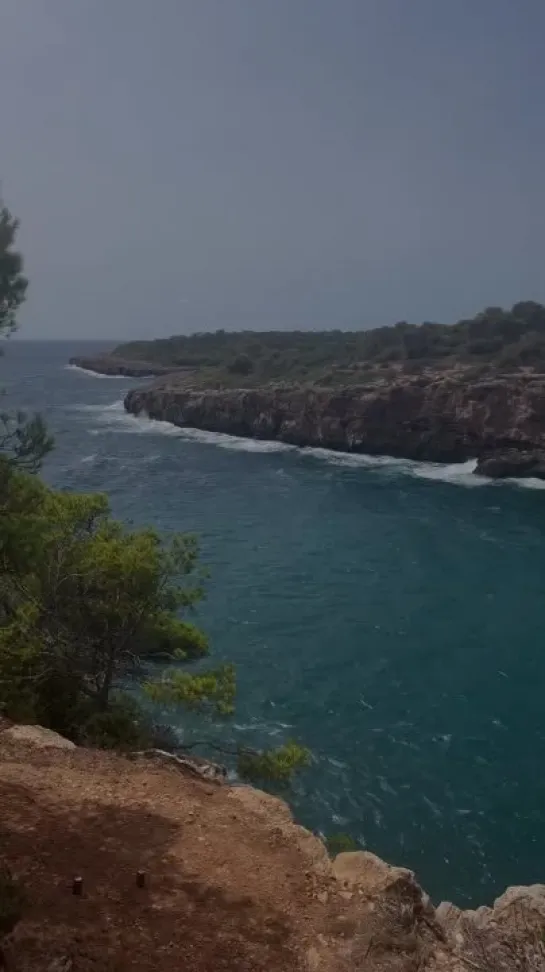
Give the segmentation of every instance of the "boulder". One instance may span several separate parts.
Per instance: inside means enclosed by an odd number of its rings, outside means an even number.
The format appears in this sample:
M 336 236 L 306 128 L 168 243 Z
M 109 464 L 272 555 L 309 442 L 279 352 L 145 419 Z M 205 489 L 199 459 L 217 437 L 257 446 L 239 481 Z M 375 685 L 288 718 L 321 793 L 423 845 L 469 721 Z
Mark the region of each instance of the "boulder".
M 462 970 L 478 968 L 498 972 L 509 972 L 516 969 L 526 972 L 545 972 L 545 947 L 543 936 L 545 925 L 545 885 L 535 885 L 520 887 L 511 887 L 495 902 L 493 907 L 481 907 L 475 910 L 462 910 L 449 902 L 442 902 L 436 910 L 436 919 L 443 928 L 448 943 Z
M 500 450 L 488 455 L 481 457 L 478 461 L 475 473 L 494 478 L 526 478 L 530 477 L 545 478 L 545 451 L 539 450 L 533 451 L 510 449 L 504 451 Z
M 356 886 L 366 894 L 376 894 L 401 881 L 411 885 L 416 885 L 414 873 L 407 869 L 390 865 L 374 854 L 366 851 L 356 851 L 354 852 L 342 852 L 335 857 L 332 867 L 336 878 L 346 886 Z
M 3 730 L 1 739 L 6 739 L 16 742 L 27 743 L 42 748 L 49 748 L 71 750 L 78 748 L 74 743 L 57 733 L 51 730 L 40 726 L 32 725 L 21 725 L 15 724 Z

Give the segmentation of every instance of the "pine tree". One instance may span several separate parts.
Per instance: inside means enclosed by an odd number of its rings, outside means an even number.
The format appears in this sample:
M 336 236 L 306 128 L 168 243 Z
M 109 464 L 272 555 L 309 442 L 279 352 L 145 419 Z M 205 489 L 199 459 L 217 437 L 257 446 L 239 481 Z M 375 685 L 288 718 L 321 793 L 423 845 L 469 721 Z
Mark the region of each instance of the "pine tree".
M 28 285 L 28 281 L 23 272 L 23 257 L 15 248 L 19 223 L 0 199 L 0 337 L 6 337 L 15 331 L 18 325 L 16 313 L 25 300 Z M 8 411 L 0 412 L 0 454 L 30 472 L 37 472 L 44 457 L 52 448 L 53 442 L 47 431 L 45 424 L 39 414 L 29 417 L 20 412 L 13 414 Z

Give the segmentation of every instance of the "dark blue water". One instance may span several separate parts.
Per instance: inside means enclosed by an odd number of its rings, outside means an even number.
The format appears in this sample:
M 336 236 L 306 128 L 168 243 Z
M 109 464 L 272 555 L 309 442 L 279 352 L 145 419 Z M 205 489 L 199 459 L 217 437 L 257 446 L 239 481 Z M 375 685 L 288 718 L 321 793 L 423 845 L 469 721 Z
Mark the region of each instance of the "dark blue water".
M 238 714 L 228 730 L 241 742 L 270 743 L 294 736 L 312 747 L 316 763 L 297 783 L 292 803 L 299 820 L 326 833 L 348 831 L 380 856 L 415 869 L 434 898 L 450 897 L 460 902 L 489 902 L 506 884 L 542 881 L 545 875 L 545 495 L 536 485 L 490 484 L 471 476 L 470 466 L 446 467 L 346 457 L 180 431 L 123 414 L 121 399 L 134 380 L 96 378 L 64 367 L 69 355 L 84 351 L 76 345 L 12 343 L 0 365 L 0 383 L 9 388 L 8 402 L 45 412 L 58 445 L 44 472 L 49 482 L 75 490 L 107 490 L 115 514 L 133 522 L 199 532 L 211 579 L 199 619 L 211 635 L 215 656 L 238 663 Z

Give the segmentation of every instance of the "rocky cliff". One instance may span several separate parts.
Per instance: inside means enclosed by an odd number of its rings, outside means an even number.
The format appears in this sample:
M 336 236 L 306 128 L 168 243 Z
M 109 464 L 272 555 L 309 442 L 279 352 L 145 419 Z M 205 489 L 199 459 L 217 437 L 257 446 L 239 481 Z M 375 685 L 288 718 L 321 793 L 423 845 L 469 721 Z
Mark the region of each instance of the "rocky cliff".
M 364 386 L 332 389 L 307 386 L 270 386 L 248 389 L 198 389 L 179 376 L 171 375 L 154 382 L 151 386 L 130 391 L 125 400 L 125 408 L 136 415 L 142 413 L 177 425 L 236 435 L 332 449 L 450 463 L 478 458 L 477 471 L 493 476 L 537 476 L 545 479 L 545 376 L 526 372 L 476 379 L 462 368 L 447 372 L 427 372 L 417 376 L 402 374 L 387 379 L 376 375 Z
M 410 870 L 390 866 L 369 852 L 342 853 L 331 862 L 321 840 L 295 824 L 284 802 L 246 786 L 234 787 L 189 776 L 168 762 L 134 754 L 132 758 L 75 747 L 46 729 L 0 726 L 0 865 L 8 867 L 24 894 L 23 916 L 3 946 L 7 967 L 22 972 L 145 972 L 152 970 L 203 972 L 459 972 L 545 972 L 545 885 L 511 888 L 491 906 L 465 912 L 446 902 L 435 908 Z M 79 894 L 73 894 L 73 878 L 80 877 Z

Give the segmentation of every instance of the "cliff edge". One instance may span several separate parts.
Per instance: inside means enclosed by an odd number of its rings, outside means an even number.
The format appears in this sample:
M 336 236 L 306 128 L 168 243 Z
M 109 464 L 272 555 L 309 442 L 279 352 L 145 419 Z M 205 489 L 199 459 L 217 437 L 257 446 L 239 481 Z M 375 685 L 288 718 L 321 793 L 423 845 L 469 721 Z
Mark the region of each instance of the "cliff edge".
M 521 372 L 485 378 L 472 378 L 464 367 L 447 372 L 428 371 L 416 376 L 403 373 L 387 378 L 376 375 L 365 385 L 333 389 L 310 386 L 267 386 L 260 388 L 194 388 L 178 374 L 159 379 L 148 387 L 132 389 L 125 398 L 125 408 L 132 413 L 204 430 L 328 449 L 439 462 L 460 462 L 476 458 L 476 472 L 495 477 L 526 476 L 545 478 L 545 375 Z
M 491 907 L 465 913 L 445 902 L 435 909 L 409 870 L 389 866 L 370 853 L 341 854 L 331 863 L 321 841 L 294 823 L 285 803 L 251 788 L 215 784 L 186 775 L 158 758 L 128 757 L 66 746 L 67 741 L 34 727 L 9 729 L 0 732 L 0 858 L 23 886 L 26 902 L 22 918 L 5 947 L 6 958 L 18 972 L 111 972 L 188 969 L 192 972 L 355 972 L 495 972 L 544 970 L 545 887 L 512 888 Z M 74 876 L 83 878 L 82 895 L 71 893 Z M 136 886 L 136 871 L 145 871 L 144 887 Z

